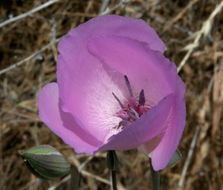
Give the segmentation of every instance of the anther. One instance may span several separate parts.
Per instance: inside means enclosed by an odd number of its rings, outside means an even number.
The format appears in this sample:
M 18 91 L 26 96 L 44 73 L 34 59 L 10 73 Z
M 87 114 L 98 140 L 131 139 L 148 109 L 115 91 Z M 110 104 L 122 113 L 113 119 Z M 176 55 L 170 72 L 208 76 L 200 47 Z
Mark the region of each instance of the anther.
M 139 97 L 139 104 L 140 106 L 144 106 L 145 104 L 145 100 L 146 102 L 145 98 L 144 91 L 143 88 L 140 92 Z
M 128 89 L 130 96 L 133 97 L 133 94 L 131 86 L 127 76 L 125 74 L 124 76 L 126 85 Z
M 119 104 L 122 109 L 124 109 L 124 106 L 117 96 L 116 97 L 115 93 L 112 92 L 112 94 Z

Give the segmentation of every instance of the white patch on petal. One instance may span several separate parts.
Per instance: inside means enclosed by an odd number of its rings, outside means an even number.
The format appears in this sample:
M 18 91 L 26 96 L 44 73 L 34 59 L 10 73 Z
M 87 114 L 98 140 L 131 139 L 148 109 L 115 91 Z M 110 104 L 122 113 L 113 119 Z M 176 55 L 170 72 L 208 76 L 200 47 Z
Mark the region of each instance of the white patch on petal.
M 121 102 L 124 102 L 125 100 L 124 96 L 122 92 L 118 87 L 110 78 L 105 72 L 100 72 L 100 70 L 99 70 L 95 72 L 98 72 L 96 76 L 99 76 L 93 81 L 89 81 L 89 84 L 85 86 L 87 87 L 86 92 L 88 92 L 87 96 L 86 94 L 85 110 L 86 116 L 85 114 L 87 125 L 91 127 L 93 127 L 92 132 L 96 132 L 100 135 L 104 134 L 104 141 L 106 141 L 109 137 L 118 132 L 118 130 L 114 128 L 118 125 L 121 120 L 121 119 L 114 115 L 121 109 L 117 101 L 113 96 L 111 92 L 115 93 Z M 93 135 L 97 137 L 97 134 L 93 134 Z M 91 71 L 94 72 L 96 71 Z

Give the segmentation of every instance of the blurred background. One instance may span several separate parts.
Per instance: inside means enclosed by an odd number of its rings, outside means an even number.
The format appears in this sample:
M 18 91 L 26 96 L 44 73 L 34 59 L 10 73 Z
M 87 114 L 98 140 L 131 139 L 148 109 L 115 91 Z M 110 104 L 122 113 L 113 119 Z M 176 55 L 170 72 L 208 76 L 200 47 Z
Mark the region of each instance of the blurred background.
M 80 190 L 106 190 L 110 188 L 108 178 L 109 172 L 105 164 L 106 153 L 102 152 L 93 157 L 85 155 L 77 155 L 48 129 L 38 118 L 36 103 L 36 96 L 39 89 L 45 84 L 55 80 L 55 68 L 57 56 L 57 45 L 59 38 L 78 25 L 94 17 L 104 14 L 114 14 L 143 19 L 157 31 L 162 39 L 166 44 L 166 56 L 177 64 L 179 73 L 186 85 L 187 119 L 185 131 L 179 147 L 183 155 L 182 160 L 173 167 L 162 171 L 162 179 L 163 189 L 192 190 L 223 190 L 223 76 L 223 1 L 218 0 L 103 0 L 0 0 L 0 134 L 1 160 L 0 189 L 5 190 L 59 190 L 68 189 L 69 177 L 48 181 L 38 179 L 28 171 L 17 151 L 27 149 L 35 145 L 44 144 L 49 144 L 55 147 L 61 152 L 75 165 L 80 168 L 82 178 L 80 186 Z M 146 190 L 151 189 L 150 171 L 147 158 L 136 150 L 117 152 L 121 162 L 118 172 L 118 190 Z

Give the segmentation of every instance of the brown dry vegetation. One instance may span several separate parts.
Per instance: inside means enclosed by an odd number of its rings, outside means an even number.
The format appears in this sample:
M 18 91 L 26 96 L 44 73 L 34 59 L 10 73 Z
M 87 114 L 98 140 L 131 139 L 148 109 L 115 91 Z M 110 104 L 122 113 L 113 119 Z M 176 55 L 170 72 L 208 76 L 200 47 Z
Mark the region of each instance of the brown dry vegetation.
M 163 189 L 206 190 L 223 190 L 223 110 L 223 12 L 220 6 L 223 2 L 219 0 L 130 0 L 126 0 L 121 4 L 115 0 L 111 0 L 107 7 L 116 7 L 111 13 L 120 15 L 143 19 L 155 28 L 165 42 L 167 47 L 166 55 L 179 66 L 182 62 L 183 66 L 179 73 L 187 86 L 186 100 L 187 104 L 187 122 L 183 138 L 179 147 L 183 155 L 183 159 L 175 166 L 162 172 L 162 179 Z M 109 189 L 108 180 L 108 171 L 105 166 L 105 153 L 100 153 L 91 159 L 86 155 L 77 155 L 48 129 L 38 118 L 36 104 L 36 94 L 43 85 L 51 81 L 55 81 L 55 69 L 57 53 L 56 47 L 58 38 L 64 35 L 72 28 L 98 15 L 102 6 L 102 0 L 59 0 L 53 4 L 29 16 L 0 27 L 0 102 L 1 108 L 0 113 L 1 123 L 0 127 L 1 133 L 1 163 L 0 189 L 5 190 L 17 189 L 22 190 L 44 190 L 59 183 L 61 179 L 49 181 L 40 180 L 32 175 L 27 169 L 17 152 L 39 144 L 49 144 L 57 148 L 64 154 L 77 166 L 87 160 L 82 170 L 81 189 Z M 150 172 L 147 158 L 135 150 L 118 153 L 121 163 L 118 173 L 119 190 L 146 190 L 151 188 Z M 43 0 L 0 0 L 0 22 L 5 22 L 9 17 L 22 14 L 47 1 Z M 64 183 L 58 185 L 58 189 L 66 189 L 68 182 L 65 178 Z M 183 186 L 179 189 L 179 183 L 183 182 Z M 9 67 L 18 63 L 17 67 Z M 214 9 L 219 6 L 219 10 Z M 104 179 L 97 178 L 99 176 Z

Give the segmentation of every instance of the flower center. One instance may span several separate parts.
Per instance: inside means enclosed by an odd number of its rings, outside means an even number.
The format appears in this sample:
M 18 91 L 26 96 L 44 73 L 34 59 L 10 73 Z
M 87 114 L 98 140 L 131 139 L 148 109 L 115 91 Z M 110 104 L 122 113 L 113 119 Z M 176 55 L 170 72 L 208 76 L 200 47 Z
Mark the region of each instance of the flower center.
M 121 102 L 119 98 L 112 92 L 113 97 L 114 97 L 119 104 L 121 109 L 121 110 L 116 113 L 116 116 L 122 119 L 123 120 L 119 122 L 119 124 L 120 125 L 113 127 L 117 129 L 122 128 L 130 124 L 141 117 L 141 116 L 149 110 L 149 105 L 146 105 L 146 101 L 144 92 L 143 88 L 140 92 L 138 97 L 134 97 L 133 94 L 132 88 L 127 76 L 125 75 L 124 77 L 126 86 L 127 86 L 129 93 L 130 96 L 127 101 L 123 102 Z

